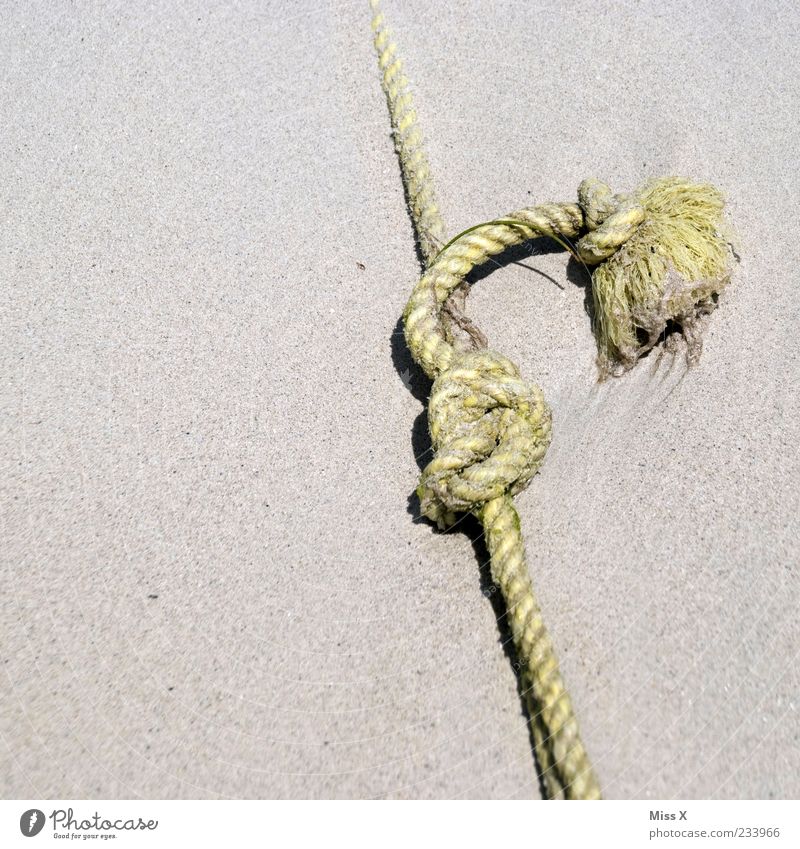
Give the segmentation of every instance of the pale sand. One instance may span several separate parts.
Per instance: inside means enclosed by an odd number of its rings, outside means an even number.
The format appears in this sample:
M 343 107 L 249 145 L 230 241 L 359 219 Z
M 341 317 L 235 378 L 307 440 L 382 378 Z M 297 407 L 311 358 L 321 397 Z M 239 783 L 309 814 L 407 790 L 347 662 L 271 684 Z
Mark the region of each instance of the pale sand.
M 13 797 L 530 797 L 539 794 L 516 684 L 472 543 L 466 534 L 441 535 L 409 513 L 426 384 L 412 368 L 412 395 L 399 375 L 409 364 L 396 324 L 418 270 L 370 37 L 367 3 L 355 0 L 317 10 L 257 2 L 209 13 L 204 3 L 163 4 L 140 13 L 119 2 L 103 11 L 22 4 L 0 30 L 3 368 L 3 685 L 0 791 Z M 674 173 L 711 181 L 727 191 L 743 262 L 710 325 L 700 366 L 687 374 L 680 360 L 653 375 L 653 357 L 626 378 L 598 388 L 583 288 L 567 278 L 564 253 L 533 256 L 527 263 L 564 287 L 513 264 L 477 284 L 468 308 L 494 344 L 541 384 L 554 411 L 555 438 L 542 473 L 518 500 L 535 581 L 596 768 L 608 797 L 791 797 L 800 794 L 798 730 L 798 365 L 798 10 L 740 2 L 712 11 L 692 3 L 455 4 L 439 10 L 417 0 L 386 5 L 414 85 L 450 233 L 536 200 L 573 200 L 580 179 L 595 174 L 624 191 L 649 176 Z

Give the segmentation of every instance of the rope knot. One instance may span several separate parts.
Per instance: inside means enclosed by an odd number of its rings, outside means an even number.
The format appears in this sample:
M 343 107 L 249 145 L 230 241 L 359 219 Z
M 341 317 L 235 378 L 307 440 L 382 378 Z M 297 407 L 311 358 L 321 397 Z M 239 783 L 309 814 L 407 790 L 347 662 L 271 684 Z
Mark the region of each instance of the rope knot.
M 645 208 L 637 198 L 619 194 L 613 195 L 608 185 L 596 179 L 587 179 L 581 183 L 578 190 L 579 204 L 583 210 L 585 225 L 590 231 L 579 240 L 577 246 L 578 254 L 584 262 L 590 265 L 597 265 L 614 254 L 636 231 L 645 218 Z
M 434 382 L 429 402 L 429 424 L 435 456 L 422 473 L 418 492 L 422 512 L 444 529 L 455 521 L 455 513 L 475 510 L 487 501 L 506 494 L 516 494 L 524 489 L 541 464 L 550 441 L 551 415 L 539 388 L 523 380 L 513 362 L 490 349 L 459 353 Z

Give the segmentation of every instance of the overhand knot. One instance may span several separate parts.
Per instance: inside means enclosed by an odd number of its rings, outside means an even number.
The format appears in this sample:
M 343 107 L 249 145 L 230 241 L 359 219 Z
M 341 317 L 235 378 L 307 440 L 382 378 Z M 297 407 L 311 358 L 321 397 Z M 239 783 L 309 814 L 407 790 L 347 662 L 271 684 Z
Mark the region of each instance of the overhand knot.
M 449 367 L 434 380 L 429 403 L 429 424 L 435 456 L 423 471 L 418 489 L 422 513 L 444 529 L 454 522 L 456 513 L 474 510 L 491 499 L 507 494 L 515 494 L 524 489 L 541 464 L 550 441 L 551 415 L 540 389 L 522 379 L 516 366 L 507 358 L 491 349 L 459 353 Z

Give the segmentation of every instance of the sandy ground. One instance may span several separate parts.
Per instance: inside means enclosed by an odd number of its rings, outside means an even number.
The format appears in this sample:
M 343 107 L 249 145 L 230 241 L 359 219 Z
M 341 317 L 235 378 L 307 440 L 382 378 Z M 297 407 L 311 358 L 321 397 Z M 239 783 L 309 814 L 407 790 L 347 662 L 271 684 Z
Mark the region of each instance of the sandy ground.
M 324 4 L 20 4 L 3 14 L 0 101 L 3 584 L 0 791 L 4 797 L 529 797 L 538 795 L 528 736 L 479 546 L 465 533 L 441 535 L 415 516 L 416 455 L 425 451 L 424 379 L 408 360 L 397 323 L 418 269 L 371 43 L 366 1 Z M 579 180 L 595 175 L 626 191 L 648 176 L 675 173 L 715 182 L 726 191 L 740 239 L 741 266 L 710 325 L 700 367 L 650 358 L 625 379 L 597 386 L 584 278 L 566 273 L 565 254 L 549 252 L 497 271 L 476 286 L 468 307 L 492 343 L 541 383 L 554 412 L 555 438 L 542 473 L 518 500 L 534 578 L 604 791 L 610 797 L 792 797 L 800 794 L 798 581 L 800 298 L 797 278 L 798 10 L 785 3 L 707 8 L 695 3 L 386 3 L 413 82 L 449 231 L 453 232 L 531 202 L 574 199 Z

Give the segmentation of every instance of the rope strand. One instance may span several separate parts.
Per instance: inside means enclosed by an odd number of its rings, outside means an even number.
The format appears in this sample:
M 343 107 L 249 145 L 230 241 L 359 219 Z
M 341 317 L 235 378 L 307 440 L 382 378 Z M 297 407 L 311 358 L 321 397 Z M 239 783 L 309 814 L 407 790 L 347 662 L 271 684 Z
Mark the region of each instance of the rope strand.
M 537 387 L 528 387 L 518 377 L 503 381 L 496 373 L 494 385 L 473 386 L 484 392 L 518 390 L 531 414 L 514 435 L 512 426 L 506 428 L 507 450 L 503 455 L 494 449 L 496 432 L 492 433 L 495 415 L 483 434 L 473 433 L 466 442 L 451 443 L 451 454 L 443 450 L 442 433 L 460 419 L 448 409 L 442 421 L 434 415 L 441 397 L 451 395 L 457 375 L 451 375 L 444 386 L 434 383 L 431 399 L 431 432 L 437 456 L 423 473 L 420 494 L 423 511 L 443 525 L 454 519 L 452 500 L 440 501 L 441 470 L 452 469 L 452 452 L 476 451 L 481 437 L 486 444 L 483 464 L 465 470 L 479 472 L 473 480 L 461 480 L 455 490 L 467 499 L 458 503 L 462 510 L 472 510 L 484 526 L 493 579 L 504 598 L 517 655 L 540 770 L 550 798 L 600 798 L 599 786 L 578 733 L 578 727 L 528 573 L 518 515 L 504 481 L 494 476 L 492 485 L 501 494 L 491 499 L 475 499 L 476 491 L 495 471 L 486 464 L 503 465 L 512 473 L 511 490 L 521 489 L 536 470 L 549 444 L 550 414 Z M 412 222 L 428 270 L 415 289 L 405 313 L 406 337 L 414 358 L 432 378 L 446 372 L 457 356 L 470 356 L 469 352 L 486 347 L 484 338 L 462 313 L 467 287 L 464 277 L 472 268 L 513 245 L 539 235 L 577 236 L 584 218 L 575 204 L 549 205 L 509 215 L 520 225 L 490 225 L 468 234 L 438 254 L 446 236 L 409 85 L 378 1 L 372 0 L 374 40 Z M 485 371 L 498 363 L 498 355 L 486 350 L 471 354 L 474 368 L 459 376 L 480 384 Z M 536 449 L 526 458 L 525 444 L 533 433 Z M 501 369 L 516 372 L 514 365 L 502 358 Z M 457 336 L 456 327 L 466 330 L 466 335 Z
M 369 0 L 373 14 L 372 25 L 375 47 L 382 76 L 382 87 L 387 99 L 395 143 L 416 238 L 426 265 L 432 260 L 444 242 L 445 228 L 441 218 L 429 164 L 424 148 L 422 132 L 418 124 L 411 90 L 389 28 L 379 7 L 379 0 Z

